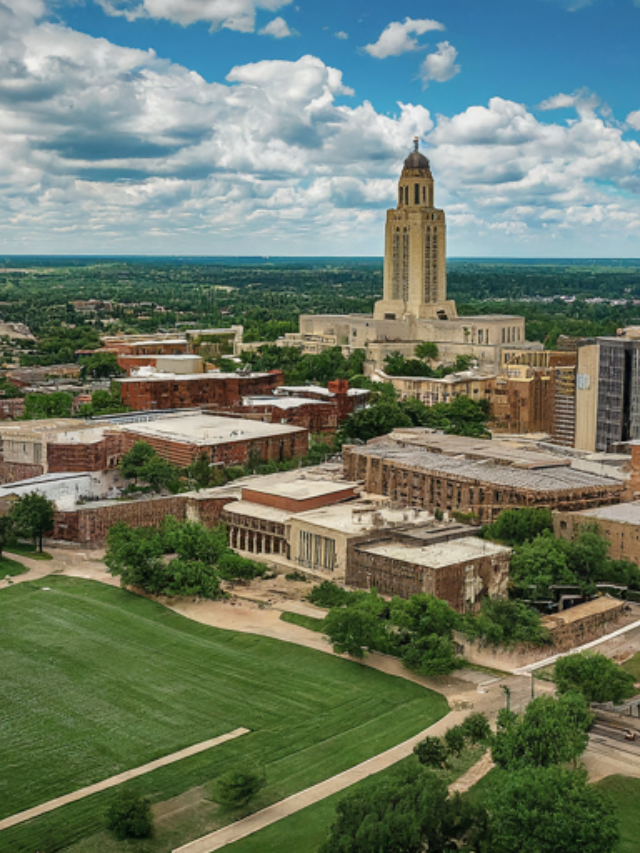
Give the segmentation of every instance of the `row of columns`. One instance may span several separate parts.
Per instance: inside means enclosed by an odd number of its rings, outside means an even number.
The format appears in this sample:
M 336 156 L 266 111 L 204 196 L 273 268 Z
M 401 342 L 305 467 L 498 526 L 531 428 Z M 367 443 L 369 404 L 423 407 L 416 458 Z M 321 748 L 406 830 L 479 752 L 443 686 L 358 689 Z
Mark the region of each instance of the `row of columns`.
M 232 549 L 257 554 L 282 554 L 286 556 L 286 542 L 280 537 L 259 531 L 241 527 L 229 527 L 229 544 Z

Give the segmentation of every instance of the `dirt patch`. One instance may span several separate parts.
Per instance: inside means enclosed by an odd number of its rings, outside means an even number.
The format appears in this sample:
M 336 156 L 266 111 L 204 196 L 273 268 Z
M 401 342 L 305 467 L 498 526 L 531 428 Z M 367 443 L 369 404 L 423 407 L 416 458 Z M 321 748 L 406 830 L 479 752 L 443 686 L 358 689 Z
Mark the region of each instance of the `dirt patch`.
M 177 815 L 199 807 L 204 801 L 208 800 L 207 791 L 204 786 L 199 786 L 170 799 L 153 805 L 152 810 L 155 820 L 160 821 L 171 819 Z

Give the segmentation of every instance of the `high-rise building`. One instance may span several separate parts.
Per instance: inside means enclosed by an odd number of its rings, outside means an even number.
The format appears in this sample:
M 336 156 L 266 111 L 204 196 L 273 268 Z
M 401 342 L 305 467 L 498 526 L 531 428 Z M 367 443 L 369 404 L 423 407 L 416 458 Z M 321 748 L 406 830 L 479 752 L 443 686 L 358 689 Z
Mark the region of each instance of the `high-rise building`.
M 398 187 L 398 204 L 396 209 L 388 210 L 386 219 L 383 300 L 376 303 L 374 316 L 378 319 L 395 319 L 408 315 L 419 318 L 429 317 L 446 320 L 457 316 L 455 303 L 446 299 L 446 224 L 444 211 L 434 207 L 434 182 L 429 161 L 418 149 L 418 138 L 414 142 L 414 150 L 405 161 Z
M 623 337 L 603 337 L 592 339 L 586 339 L 578 346 L 578 362 L 576 382 L 576 448 L 580 449 L 607 452 L 617 443 L 640 439 L 640 340 Z
M 367 355 L 367 370 L 382 369 L 387 356 L 394 352 L 413 359 L 417 343 L 428 341 L 437 344 L 441 360 L 450 363 L 459 355 L 473 355 L 483 369 L 494 370 L 499 366 L 501 351 L 506 347 L 541 351 L 542 344 L 526 342 L 524 317 L 508 315 L 487 315 L 458 317 L 455 302 L 447 298 L 446 263 L 446 224 L 444 211 L 434 207 L 434 181 L 429 161 L 419 150 L 416 138 L 413 150 L 405 160 L 398 184 L 397 207 L 388 211 L 386 219 L 383 296 L 375 305 L 373 314 L 321 315 L 300 315 L 300 332 L 286 335 L 279 344 L 300 346 L 304 352 L 315 354 L 339 345 L 345 354 L 364 348 Z

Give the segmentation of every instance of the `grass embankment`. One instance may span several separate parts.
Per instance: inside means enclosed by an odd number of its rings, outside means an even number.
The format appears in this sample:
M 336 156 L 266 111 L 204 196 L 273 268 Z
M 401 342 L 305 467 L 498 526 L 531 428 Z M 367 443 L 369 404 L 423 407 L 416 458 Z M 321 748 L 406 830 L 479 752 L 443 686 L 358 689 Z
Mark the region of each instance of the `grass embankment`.
M 4 551 L 9 553 L 27 557 L 37 560 L 52 560 L 53 558 L 51 554 L 45 551 L 41 552 L 38 550 L 36 546 L 30 543 L 24 543 L 20 542 L 7 546 L 5 546 Z
M 282 612 L 280 616 L 280 620 L 286 622 L 317 632 L 324 633 L 324 619 L 313 617 L 292 612 Z
M 5 817 L 242 725 L 252 730 L 250 734 L 147 775 L 131 783 L 157 803 L 204 785 L 240 762 L 265 767 L 268 783 L 253 806 L 257 809 L 355 765 L 417 733 L 449 711 L 445 698 L 417 685 L 323 653 L 271 639 L 220 630 L 189 621 L 158 604 L 116 588 L 80 579 L 48 577 L 45 584 L 24 583 L 0 591 L 0 647 L 3 651 L 0 694 L 3 734 L 0 744 L 0 817 Z M 0 853 L 32 853 L 36 850 L 60 850 L 99 831 L 113 791 L 94 796 L 0 833 Z M 184 820 L 164 820 L 152 842 L 145 842 L 144 851 L 168 851 L 195 836 L 238 818 L 239 814 L 219 815 L 213 803 L 207 801 Z
M 622 668 L 626 671 L 632 674 L 636 682 L 640 682 L 640 653 L 637 653 L 631 658 L 623 664 L 622 663 Z
M 22 563 L 2 555 L 0 557 L 0 578 L 4 578 L 8 575 L 13 577 L 24 573 L 29 570 Z

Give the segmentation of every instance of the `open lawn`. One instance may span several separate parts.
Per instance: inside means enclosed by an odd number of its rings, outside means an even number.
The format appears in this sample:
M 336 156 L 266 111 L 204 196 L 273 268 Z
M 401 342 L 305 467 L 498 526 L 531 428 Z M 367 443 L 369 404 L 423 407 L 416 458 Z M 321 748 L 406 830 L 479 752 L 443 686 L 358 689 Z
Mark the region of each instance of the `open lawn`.
M 27 568 L 21 563 L 3 555 L 0 556 L 0 578 L 4 578 L 8 575 L 13 577 L 21 574 L 27 571 Z
M 32 559 L 43 560 L 49 560 L 53 559 L 52 555 L 46 551 L 40 552 L 35 545 L 28 543 L 21 542 L 10 545 L 4 547 L 4 552 L 28 557 Z
M 637 653 L 631 658 L 622 665 L 623 669 L 632 674 L 636 682 L 640 682 L 640 653 Z
M 186 619 L 149 600 L 112 587 L 85 580 L 51 576 L 40 582 L 26 583 L 0 591 L 0 768 L 0 818 L 241 726 L 252 729 L 248 735 L 139 778 L 134 786 L 160 803 L 210 781 L 239 762 L 264 766 L 268 782 L 255 805 L 262 807 L 358 763 L 414 735 L 448 712 L 444 698 L 415 684 L 319 652 L 270 639 L 211 628 Z M 11 853 L 58 850 L 97 832 L 113 792 L 105 792 L 0 833 L 0 852 Z M 153 851 L 165 850 L 237 818 L 239 814 L 221 815 L 210 805 L 206 814 L 175 833 L 166 833 L 166 846 L 153 845 Z
M 305 615 L 292 612 L 285 611 L 280 614 L 281 621 L 284 621 L 313 631 L 322 633 L 324 630 L 324 619 L 320 619 L 315 617 Z
M 640 780 L 633 778 L 617 775 L 604 778 L 594 786 L 610 798 L 619 818 L 621 838 L 619 848 L 619 853 L 637 853 L 640 845 L 640 810 L 638 806 L 640 802 Z

